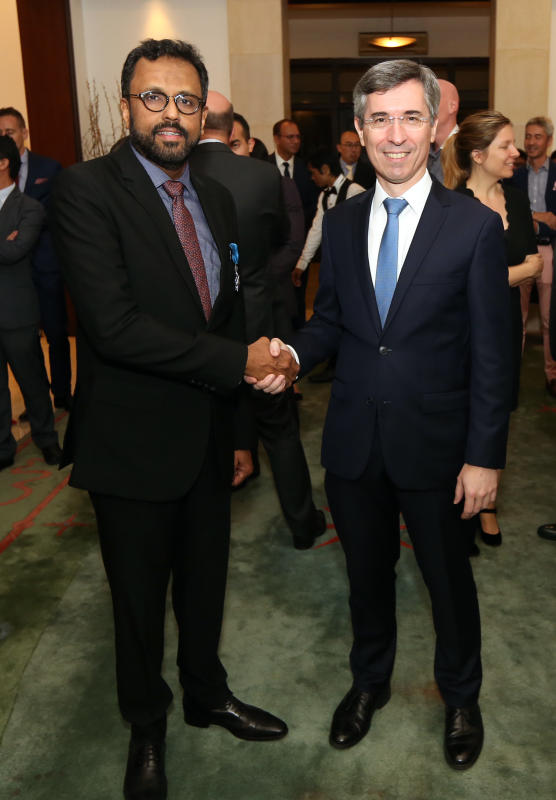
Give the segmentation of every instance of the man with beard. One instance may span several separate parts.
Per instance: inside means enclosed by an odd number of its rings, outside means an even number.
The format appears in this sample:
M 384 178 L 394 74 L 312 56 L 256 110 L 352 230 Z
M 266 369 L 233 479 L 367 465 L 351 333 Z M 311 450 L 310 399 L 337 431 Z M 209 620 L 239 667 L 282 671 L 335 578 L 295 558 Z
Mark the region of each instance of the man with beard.
M 63 269 L 78 315 L 78 374 L 74 405 L 64 445 L 64 463 L 74 462 L 71 485 L 89 490 L 97 518 L 101 550 L 112 594 L 115 621 L 118 698 L 122 715 L 132 728 L 124 791 L 127 800 L 155 799 L 167 797 L 164 757 L 166 712 L 173 695 L 161 675 L 166 590 L 172 575 L 172 601 L 179 632 L 178 663 L 186 723 L 197 726 L 220 725 L 242 740 L 275 740 L 287 734 L 287 725 L 271 714 L 237 700 L 227 686 L 226 673 L 217 654 L 222 615 L 228 552 L 230 483 L 238 484 L 249 472 L 248 444 L 238 425 L 234 440 L 235 406 L 243 376 L 275 374 L 277 383 L 289 384 L 296 374 L 290 357 L 263 338 L 246 347 L 234 206 L 228 192 L 216 182 L 191 176 L 186 158 L 200 137 L 206 113 L 207 71 L 195 47 L 179 41 L 148 39 L 129 54 L 122 70 L 122 110 L 131 138 L 109 156 L 72 167 L 61 175 L 54 196 L 54 231 Z

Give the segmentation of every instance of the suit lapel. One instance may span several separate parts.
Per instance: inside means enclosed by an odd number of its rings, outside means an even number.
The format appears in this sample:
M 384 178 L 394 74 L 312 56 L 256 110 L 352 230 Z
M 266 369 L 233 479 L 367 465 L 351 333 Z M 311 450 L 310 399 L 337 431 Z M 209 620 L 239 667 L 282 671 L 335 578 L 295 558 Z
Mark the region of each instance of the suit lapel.
M 220 271 L 220 282 L 219 293 L 214 304 L 208 325 L 210 329 L 217 325 L 224 309 L 229 309 L 229 301 L 230 295 L 233 290 L 233 281 L 230 276 L 230 270 L 234 270 L 231 260 L 230 242 L 226 238 L 225 232 L 230 228 L 229 222 L 221 217 L 219 210 L 219 205 L 215 204 L 212 186 L 207 187 L 206 182 L 191 172 L 191 180 L 196 191 L 208 224 L 219 252 L 221 266 Z M 237 157 L 230 151 L 230 155 L 235 158 Z
M 204 319 L 204 313 L 195 282 L 174 226 L 170 217 L 159 195 L 148 174 L 134 155 L 129 144 L 125 144 L 109 156 L 116 164 L 121 173 L 120 180 L 133 197 L 144 209 L 160 235 L 160 239 L 168 251 L 173 263 L 185 282 L 199 311 L 200 316 Z
M 434 180 L 431 189 L 405 260 L 402 266 L 384 327 L 384 331 L 390 325 L 401 304 L 406 293 L 423 261 L 440 231 L 447 214 L 448 205 L 445 201 L 448 197 L 448 190 Z
M 10 193 L 4 203 L 0 212 L 0 228 L 2 239 L 9 235 L 12 231 L 17 223 L 18 216 L 17 211 L 17 207 L 19 203 L 19 198 L 21 197 L 21 193 L 16 184 L 15 188 Z
M 352 217 L 352 239 L 354 251 L 354 258 L 358 271 L 358 278 L 360 283 L 362 294 L 367 304 L 368 312 L 378 335 L 381 331 L 381 325 L 374 288 L 371 276 L 368 254 L 368 232 L 371 207 L 374 194 L 374 189 L 358 195 L 355 205 L 355 212 Z

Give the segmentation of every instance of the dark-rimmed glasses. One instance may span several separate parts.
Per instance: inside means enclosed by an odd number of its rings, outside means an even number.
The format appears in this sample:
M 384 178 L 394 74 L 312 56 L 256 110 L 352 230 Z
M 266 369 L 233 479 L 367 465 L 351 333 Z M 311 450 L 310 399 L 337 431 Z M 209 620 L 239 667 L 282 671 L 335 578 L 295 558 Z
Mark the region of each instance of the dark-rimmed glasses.
M 181 93 L 173 96 L 169 96 L 163 93 L 150 90 L 147 90 L 139 94 L 129 93 L 127 97 L 136 97 L 140 99 L 147 110 L 154 112 L 162 112 L 166 107 L 172 98 L 180 114 L 191 115 L 196 113 L 203 104 L 202 99 L 192 94 Z

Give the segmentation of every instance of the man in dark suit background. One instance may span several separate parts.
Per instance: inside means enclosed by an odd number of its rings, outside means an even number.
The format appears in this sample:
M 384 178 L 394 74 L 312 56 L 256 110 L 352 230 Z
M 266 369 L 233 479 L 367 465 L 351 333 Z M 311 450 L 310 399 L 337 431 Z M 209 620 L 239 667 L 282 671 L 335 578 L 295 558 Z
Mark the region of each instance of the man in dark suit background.
M 311 178 L 306 164 L 298 154 L 301 146 L 301 135 L 297 123 L 287 117 L 275 123 L 273 127 L 273 135 L 276 151 L 268 156 L 270 162 L 276 165 L 284 177 L 293 179 L 298 189 L 303 207 L 305 223 L 305 233 L 310 229 L 317 207 L 318 191 Z M 297 314 L 294 320 L 295 327 L 299 327 L 304 324 L 306 317 L 306 306 L 305 299 L 308 271 L 302 276 L 301 285 L 294 287 L 297 301 Z
M 399 515 L 401 511 L 431 598 L 436 637 L 435 677 L 446 706 L 445 755 L 449 766 L 463 770 L 473 765 L 482 750 L 483 730 L 478 700 L 481 678 L 479 611 L 463 522 L 495 498 L 499 471 L 504 465 L 510 401 L 509 302 L 503 233 L 499 215 L 431 180 L 426 168 L 430 143 L 434 138 L 439 92 L 435 76 L 427 67 L 405 60 L 380 63 L 366 72 L 354 90 L 355 125 L 377 174 L 376 188 L 344 202 L 324 216 L 320 284 L 311 321 L 291 339 L 303 374 L 337 351 L 337 365 L 323 437 L 322 461 L 327 471 L 325 485 L 334 522 L 346 556 L 354 637 L 350 660 L 354 683 L 334 714 L 329 742 L 339 749 L 357 744 L 369 729 L 373 712 L 388 703 L 396 642 L 395 599 L 395 566 L 400 554 Z
M 8 363 L 17 381 L 27 407 L 33 441 L 41 449 L 45 461 L 51 465 L 58 464 L 61 456 L 49 392 L 48 382 L 39 337 L 39 307 L 31 273 L 31 255 L 44 223 L 44 212 L 40 204 L 20 192 L 16 184 L 20 163 L 18 148 L 12 138 L 6 135 L 0 135 L 0 470 L 13 464 L 17 445 L 11 431 L 11 402 L 8 378 Z
M 376 179 L 376 175 L 372 166 L 368 161 L 366 154 L 362 155 L 362 147 L 357 134 L 355 131 L 347 130 L 341 133 L 340 140 L 336 146 L 339 156 L 340 165 L 343 175 L 349 180 L 367 189 L 371 188 L 374 184 Z
M 129 140 L 109 156 L 71 167 L 60 176 L 53 197 L 54 233 L 66 280 L 78 315 L 78 380 L 64 447 L 65 461 L 74 461 L 71 484 L 89 490 L 97 518 L 100 542 L 114 606 L 118 695 L 121 712 L 132 728 L 124 791 L 127 800 L 166 798 L 164 747 L 167 710 L 173 695 L 161 675 L 166 589 L 172 575 L 172 600 L 179 633 L 178 662 L 186 723 L 197 726 L 221 725 L 241 739 L 270 740 L 286 735 L 285 723 L 260 709 L 242 703 L 231 694 L 217 651 L 222 618 L 230 524 L 230 485 L 235 468 L 236 484 L 249 472 L 248 442 L 240 429 L 234 439 L 233 420 L 242 376 L 285 372 L 289 383 L 297 372 L 283 352 L 271 357 L 267 338 L 246 346 L 241 288 L 241 260 L 232 198 L 220 184 L 191 174 L 187 160 L 202 131 L 209 76 L 196 49 L 181 41 L 147 40 L 128 54 L 122 73 L 122 111 L 130 132 Z
M 201 140 L 189 158 L 192 174 L 211 177 L 226 186 L 234 199 L 238 215 L 239 240 L 242 253 L 242 275 L 248 343 L 266 335 L 275 335 L 289 326 L 288 315 L 272 283 L 268 265 L 272 251 L 286 240 L 288 223 L 281 190 L 281 176 L 274 166 L 256 159 L 236 157 L 229 145 L 234 120 L 232 103 L 220 93 L 211 91 L 207 98 L 208 111 Z M 274 396 L 255 391 L 250 394 L 257 434 L 267 451 L 281 507 L 293 536 L 294 546 L 298 549 L 309 549 L 326 528 L 324 513 L 314 507 L 309 471 L 300 437 L 292 390 Z
M 71 403 L 71 365 L 67 326 L 67 313 L 64 286 L 59 264 L 54 251 L 50 232 L 45 222 L 32 256 L 33 277 L 39 300 L 42 328 L 47 337 L 51 379 L 51 386 L 55 407 L 69 410 Z M 0 132 L 11 136 L 18 147 L 22 162 L 18 179 L 19 189 L 27 195 L 40 202 L 47 211 L 54 178 L 62 168 L 56 160 L 36 154 L 25 147 L 28 132 L 22 114 L 13 107 L 0 108 Z
M 520 188 L 528 195 L 536 229 L 538 249 L 544 260 L 544 270 L 535 280 L 538 297 L 543 339 L 545 383 L 547 391 L 556 398 L 556 361 L 550 351 L 549 331 L 550 325 L 550 302 L 553 274 L 554 243 L 556 239 L 556 164 L 549 159 L 553 137 L 553 122 L 546 117 L 538 116 L 532 118 L 527 122 L 525 132 L 525 148 L 527 155 L 527 165 L 516 170 L 511 182 Z M 521 296 L 524 338 L 525 341 L 530 299 L 533 283 L 528 283 L 521 286 Z

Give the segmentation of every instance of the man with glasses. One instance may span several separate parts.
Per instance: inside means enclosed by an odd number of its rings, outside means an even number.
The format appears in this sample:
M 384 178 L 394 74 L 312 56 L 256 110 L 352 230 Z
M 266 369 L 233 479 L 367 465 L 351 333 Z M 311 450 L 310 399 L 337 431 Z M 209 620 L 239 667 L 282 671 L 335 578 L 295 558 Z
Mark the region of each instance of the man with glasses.
M 347 179 L 367 189 L 374 185 L 376 178 L 374 170 L 365 155 L 362 159 L 362 147 L 356 132 L 347 130 L 341 133 L 339 144 L 335 145 L 339 155 L 341 171 Z
M 345 201 L 324 215 L 320 284 L 311 321 L 291 339 L 303 373 L 337 352 L 337 364 L 323 438 L 322 458 L 326 471 L 325 485 L 334 522 L 346 556 L 354 639 L 350 657 L 353 685 L 334 713 L 329 742 L 341 750 L 355 745 L 368 733 L 373 712 L 388 703 L 396 647 L 395 568 L 400 555 L 399 514 L 403 517 L 431 599 L 436 636 L 435 677 L 446 707 L 444 748 L 448 764 L 459 771 L 473 766 L 481 751 L 483 732 L 478 700 L 481 682 L 480 627 L 476 590 L 467 553 L 467 535 L 462 519 L 468 519 L 495 498 L 499 471 L 504 465 L 510 402 L 511 368 L 507 343 L 511 329 L 503 230 L 499 216 L 481 204 L 432 181 L 427 170 L 428 149 L 435 136 L 439 88 L 431 70 L 412 61 L 396 60 L 378 64 L 367 71 L 354 90 L 355 126 L 377 175 L 376 189 Z M 405 696 L 425 690 L 426 678 L 413 674 L 417 686 L 404 688 Z
M 170 577 L 179 638 L 177 659 L 186 723 L 197 726 L 221 725 L 241 739 L 268 740 L 284 737 L 288 729 L 281 720 L 232 696 L 217 652 L 222 618 L 229 541 L 230 489 L 250 473 L 249 442 L 240 427 L 234 435 L 234 413 L 243 376 L 284 374 L 278 383 L 291 383 L 297 369 L 266 338 L 245 346 L 240 262 L 234 204 L 225 188 L 210 179 L 190 175 L 187 157 L 202 135 L 209 75 L 196 49 L 181 41 L 147 40 L 128 54 L 122 73 L 122 112 L 130 133 L 129 140 L 107 157 L 77 165 L 61 174 L 53 199 L 56 243 L 79 320 L 77 389 L 64 446 L 64 463 L 73 462 L 71 485 L 88 490 L 96 513 L 101 549 L 112 594 L 115 623 L 118 698 L 122 715 L 132 728 L 124 791 L 127 800 L 158 800 L 167 796 L 164 757 L 166 713 L 173 694 L 161 675 L 166 594 Z

